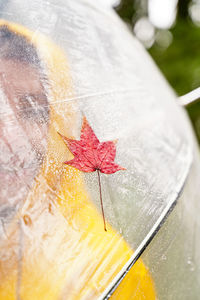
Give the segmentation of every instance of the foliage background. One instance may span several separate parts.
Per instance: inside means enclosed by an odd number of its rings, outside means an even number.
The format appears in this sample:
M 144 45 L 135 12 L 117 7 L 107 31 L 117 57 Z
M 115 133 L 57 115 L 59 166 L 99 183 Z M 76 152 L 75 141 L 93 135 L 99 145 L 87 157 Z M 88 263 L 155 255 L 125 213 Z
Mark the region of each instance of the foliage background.
M 138 21 L 145 18 L 145 19 L 149 20 L 149 27 L 153 26 L 153 32 L 152 41 L 149 43 L 143 39 L 142 41 L 157 64 L 171 85 L 179 96 L 189 92 L 194 89 L 200 87 L 200 0 L 178 0 L 176 6 L 176 17 L 170 28 L 157 28 L 149 19 L 148 0 L 121 0 L 120 4 L 115 8 L 120 17 L 125 21 L 132 31 L 135 31 L 136 25 Z M 189 106 L 186 108 L 191 119 L 200 143 L 200 102 Z M 192 8 L 195 13 L 195 19 L 191 13 Z M 171 41 L 165 41 L 165 37 L 169 39 Z

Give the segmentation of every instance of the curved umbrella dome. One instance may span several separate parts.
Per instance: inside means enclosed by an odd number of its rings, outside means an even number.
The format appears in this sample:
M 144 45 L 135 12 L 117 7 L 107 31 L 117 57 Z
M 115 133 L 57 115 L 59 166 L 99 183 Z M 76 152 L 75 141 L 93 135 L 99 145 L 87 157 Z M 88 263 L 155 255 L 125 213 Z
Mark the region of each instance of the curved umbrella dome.
M 2 8 L 2 23 L 18 34 L 25 36 L 35 47 L 41 60 L 42 70 L 49 81 L 45 88 L 50 104 L 50 118 L 48 127 L 47 152 L 39 173 L 33 186 L 17 216 L 6 231 L 10 238 L 3 240 L 3 253 L 9 248 L 8 257 L 3 263 L 2 274 L 5 279 L 1 291 L 3 296 L 13 298 L 16 293 L 30 297 L 50 299 L 65 298 L 67 294 L 70 299 L 95 299 L 102 296 L 103 291 L 114 284 L 120 273 L 146 243 L 168 211 L 176 201 L 185 182 L 193 159 L 193 146 L 194 142 L 190 126 L 184 112 L 176 103 L 176 97 L 141 45 L 132 36 L 111 10 L 105 10 L 90 1 L 64 1 L 60 4 L 53 0 L 46 2 L 32 1 L 31 3 L 21 2 L 10 1 Z M 125 167 L 127 171 L 101 177 L 105 213 L 109 231 L 104 233 L 99 204 L 99 191 L 95 174 L 84 174 L 72 168 L 63 166 L 62 162 L 73 158 L 58 135 L 57 131 L 70 138 L 79 139 L 83 114 L 85 115 L 100 140 L 105 141 L 118 139 L 116 162 Z M 150 275 L 143 263 L 139 260 L 132 268 L 128 275 L 113 295 L 113 299 L 132 299 L 155 299 L 155 292 L 159 287 L 153 281 L 155 274 Z M 18 219 L 24 221 L 24 214 L 32 219 L 25 218 L 25 225 L 17 226 Z M 23 237 L 24 243 L 18 243 L 20 231 Z M 23 261 L 19 264 L 19 252 L 23 252 Z M 8 269 L 15 270 L 9 274 Z
M 67 135 L 71 135 L 72 129 L 76 128 L 78 114 L 71 104 L 64 101 L 68 94 L 72 94 L 70 74 L 65 56 L 61 50 L 53 44 L 50 40 L 39 34 L 35 35 L 23 26 L 1 20 L 0 26 L 5 26 L 11 31 L 28 39 L 37 49 L 49 81 L 48 90 L 48 97 L 50 104 L 50 115 L 47 153 L 40 172 L 37 177 L 34 185 L 16 216 L 6 228 L 6 236 L 1 241 L 1 255 L 7 254 L 7 258 L 1 262 L 1 286 L 0 291 L 1 299 L 14 299 L 19 296 L 25 299 L 56 299 L 60 297 L 74 299 L 81 299 L 85 297 L 93 299 L 101 293 L 111 281 L 131 255 L 132 251 L 122 238 L 109 226 L 108 233 L 104 233 L 101 216 L 92 203 L 86 191 L 82 174 L 77 170 L 69 168 L 63 168 L 62 163 L 69 155 L 56 131 L 61 130 Z M 142 293 L 149 293 L 154 300 L 154 290 L 153 283 L 147 270 L 142 262 L 138 262 L 138 266 L 131 274 L 131 280 L 121 292 L 128 297 L 133 291 L 133 284 L 139 280 Z M 82 278 L 77 277 L 79 272 L 83 273 Z M 20 234 L 24 242 L 20 243 Z M 18 257 L 21 250 L 23 257 Z M 90 252 L 90 257 L 86 254 Z

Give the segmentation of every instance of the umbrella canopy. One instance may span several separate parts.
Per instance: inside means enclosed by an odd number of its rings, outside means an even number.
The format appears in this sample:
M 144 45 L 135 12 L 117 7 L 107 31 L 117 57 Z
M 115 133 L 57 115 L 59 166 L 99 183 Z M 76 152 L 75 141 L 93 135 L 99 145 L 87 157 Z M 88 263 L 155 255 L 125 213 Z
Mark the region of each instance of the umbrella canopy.
M 141 45 L 132 36 L 110 8 L 96 5 L 89 1 L 32 1 L 32 2 L 12 0 L 2 4 L 0 27 L 0 94 L 1 108 L 0 155 L 0 178 L 1 182 L 0 203 L 1 230 L 0 271 L 0 299 L 90 299 L 105 298 L 119 285 L 112 297 L 118 299 L 150 299 L 162 296 L 162 285 L 154 274 L 148 270 L 154 260 L 145 258 L 146 265 L 138 258 L 147 246 L 151 251 L 151 240 L 179 197 L 182 190 L 184 200 L 184 184 L 200 178 L 198 153 L 194 156 L 195 143 L 186 114 L 176 103 L 176 97 Z M 100 142 L 115 141 L 116 153 L 115 162 L 127 169 L 113 174 L 101 174 L 101 190 L 107 227 L 107 231 L 104 231 L 97 172 L 86 173 L 77 168 L 62 163 L 73 159 L 76 152 L 69 144 L 69 140 L 82 140 L 81 128 L 84 118 Z M 133 264 L 134 265 L 120 286 L 120 281 Z M 67 138 L 67 147 L 58 132 Z M 88 148 L 80 150 L 88 158 Z M 189 171 L 193 163 L 196 167 L 195 171 Z M 190 199 L 196 201 L 196 193 Z M 191 208 L 195 219 L 195 209 Z M 191 233 L 189 229 L 185 238 Z M 164 267 L 160 276 L 166 271 Z M 192 272 L 195 277 L 198 273 Z

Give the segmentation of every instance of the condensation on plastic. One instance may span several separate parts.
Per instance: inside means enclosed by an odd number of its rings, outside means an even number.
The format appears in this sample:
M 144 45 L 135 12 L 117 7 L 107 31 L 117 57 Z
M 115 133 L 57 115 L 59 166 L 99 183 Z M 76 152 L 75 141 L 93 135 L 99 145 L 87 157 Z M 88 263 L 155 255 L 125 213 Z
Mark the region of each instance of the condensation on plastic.
M 0 118 L 0 178 L 1 184 L 0 201 L 1 235 L 0 264 L 0 299 L 93 299 L 99 298 L 145 239 L 167 207 L 174 202 L 188 175 L 193 153 L 193 138 L 189 124 L 184 111 L 177 106 L 175 96 L 143 48 L 111 10 L 95 7 L 95 3 L 88 1 L 33 1 L 14 0 L 1 2 L 0 31 L 1 48 L 0 61 L 0 103 L 1 107 Z M 72 157 L 63 142 L 58 135 L 57 131 L 69 137 L 79 139 L 82 119 L 85 114 L 100 141 L 118 139 L 116 162 L 127 169 L 111 175 L 101 174 L 103 199 L 108 232 L 104 232 L 100 206 L 97 173 L 85 174 L 63 165 L 63 161 Z M 132 286 L 126 285 L 122 290 L 124 300 L 137 294 L 138 299 L 154 299 L 160 288 L 152 279 L 147 267 L 141 262 L 131 270 L 129 280 Z M 138 284 L 133 288 L 133 283 L 139 278 Z M 171 245 L 171 237 L 165 243 Z M 19 43 L 25 45 L 20 49 Z
M 180 198 L 176 207 L 167 220 L 166 224 L 163 225 L 160 231 L 151 244 L 146 250 L 142 256 L 142 259 L 149 268 L 157 288 L 157 297 L 164 300 L 171 299 L 183 300 L 190 299 L 199 299 L 200 279 L 200 250 L 200 231 L 199 212 L 200 208 L 199 193 L 200 171 L 199 154 L 196 153 L 195 157 L 188 180 L 184 189 L 184 193 Z

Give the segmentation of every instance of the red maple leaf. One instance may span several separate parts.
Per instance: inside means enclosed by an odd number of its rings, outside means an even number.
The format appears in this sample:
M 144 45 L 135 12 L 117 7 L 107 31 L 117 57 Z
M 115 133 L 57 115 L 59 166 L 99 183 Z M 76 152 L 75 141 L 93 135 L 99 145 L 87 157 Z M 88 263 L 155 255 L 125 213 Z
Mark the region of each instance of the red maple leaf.
M 116 154 L 116 140 L 114 141 L 100 142 L 89 124 L 86 118 L 84 117 L 81 131 L 81 135 L 80 140 L 76 140 L 70 139 L 64 136 L 58 132 L 69 149 L 74 156 L 72 160 L 63 162 L 64 163 L 84 172 L 92 172 L 97 171 L 98 175 L 99 184 L 100 192 L 100 196 L 102 211 L 104 222 L 104 228 L 106 232 L 106 228 L 103 208 L 101 188 L 100 177 L 100 172 L 108 174 L 114 173 L 120 170 L 124 170 L 126 169 L 114 163 L 114 161 Z

